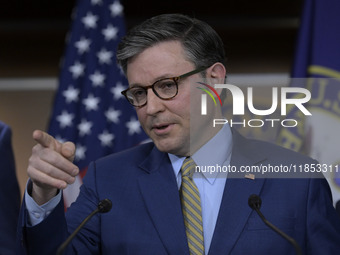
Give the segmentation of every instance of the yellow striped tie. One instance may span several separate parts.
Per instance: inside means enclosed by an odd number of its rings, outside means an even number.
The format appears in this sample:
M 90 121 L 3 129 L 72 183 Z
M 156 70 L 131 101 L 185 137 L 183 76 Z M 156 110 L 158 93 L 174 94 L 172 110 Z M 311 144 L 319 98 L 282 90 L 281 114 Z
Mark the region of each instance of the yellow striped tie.
M 195 167 L 195 162 L 189 157 L 185 159 L 181 169 L 182 177 L 181 192 L 181 196 L 182 210 L 186 231 L 190 253 L 192 255 L 204 255 L 204 245 L 203 228 L 202 219 L 201 204 L 199 192 L 195 184 L 192 179 Z

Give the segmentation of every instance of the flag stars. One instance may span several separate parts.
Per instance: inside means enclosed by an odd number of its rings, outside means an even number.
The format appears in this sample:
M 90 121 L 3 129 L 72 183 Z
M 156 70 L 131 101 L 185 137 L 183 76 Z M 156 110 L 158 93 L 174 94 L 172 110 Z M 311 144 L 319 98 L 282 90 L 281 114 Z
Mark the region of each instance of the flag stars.
M 105 113 L 105 115 L 108 121 L 117 124 L 119 123 L 119 117 L 122 113 L 120 112 L 122 111 L 116 110 L 112 107 L 110 107 Z
M 115 100 L 119 100 L 119 99 L 124 97 L 121 93 L 121 91 L 125 90 L 125 88 L 122 84 L 121 82 L 117 82 L 115 87 L 111 88 L 111 94 L 112 92 Z
M 84 69 L 85 69 L 84 65 L 80 64 L 82 63 L 76 62 L 75 63 L 75 64 L 69 67 L 69 71 L 72 73 L 72 77 L 76 79 L 84 74 Z
M 86 28 L 88 29 L 92 28 L 96 28 L 97 26 L 98 17 L 95 15 L 93 15 L 90 11 L 86 16 L 82 18 L 82 21 Z
M 74 115 L 69 113 L 65 111 L 63 111 L 62 114 L 56 117 L 57 121 L 60 123 L 60 127 L 63 128 L 70 126 L 72 126 L 72 121 L 74 117 Z
M 89 51 L 91 42 L 92 41 L 83 37 L 79 40 L 80 41 L 75 42 L 75 46 L 77 49 L 79 54 L 83 54 L 85 52 Z
M 103 48 L 102 50 L 101 48 L 101 51 L 97 53 L 97 56 L 99 60 L 100 64 L 110 64 L 111 62 L 112 54 L 113 56 L 112 52 L 108 51 L 107 50 Z
M 80 137 L 81 136 L 90 135 L 91 133 L 91 127 L 93 126 L 92 122 L 88 121 L 84 119 L 83 118 L 80 124 L 79 122 L 78 128 Z
M 116 66 L 119 71 L 121 75 L 125 76 L 123 69 L 120 65 L 117 64 Z
M 91 4 L 94 5 L 101 5 L 102 4 L 102 0 L 91 0 Z
M 102 30 L 102 34 L 104 35 L 106 41 L 110 41 L 110 40 L 118 38 L 117 37 L 118 31 L 119 31 L 117 27 L 115 27 L 110 24 L 106 27 L 106 28 Z
M 100 101 L 101 100 L 97 97 L 95 97 L 91 94 L 89 94 L 89 96 L 87 98 L 83 99 L 83 104 L 84 104 L 87 111 L 96 110 L 98 110 L 98 105 Z
M 72 141 L 76 145 L 75 162 L 81 170 L 87 167 L 90 161 L 113 152 L 119 151 L 139 142 L 145 135 L 139 122 L 132 109 L 126 105 L 120 92 L 128 87 L 122 68 L 116 63 L 115 42 L 119 39 L 124 28 L 122 0 L 90 0 L 86 2 L 90 8 L 81 12 L 73 12 L 74 26 L 72 33 L 67 36 L 68 49 L 61 63 L 64 73 L 61 78 L 55 105 L 56 109 L 61 109 L 54 113 L 51 129 L 57 139 L 65 138 L 61 141 Z M 128 137 L 134 137 L 133 141 Z
M 120 3 L 119 1 L 116 1 L 112 4 L 111 4 L 109 8 L 110 8 L 111 14 L 114 17 L 121 15 L 123 12 L 123 7 Z
M 98 135 L 98 139 L 101 141 L 101 145 L 104 146 L 112 147 L 110 146 L 112 146 L 112 142 L 114 138 L 114 135 L 110 133 L 106 130 L 104 130 L 103 133 L 102 133 Z
M 67 103 L 77 102 L 79 98 L 78 99 L 80 91 L 72 86 L 69 86 L 66 90 L 62 92 L 63 96 L 64 96 Z
M 126 123 L 126 127 L 128 128 L 128 134 L 131 135 L 135 134 L 135 133 L 137 134 L 141 132 L 141 129 L 139 121 L 137 120 L 133 117 Z
M 80 145 L 82 144 L 78 144 L 76 145 L 75 160 L 78 161 L 85 159 L 85 153 L 87 149 L 85 148 L 87 147 Z
M 55 138 L 58 142 L 63 143 L 67 142 L 66 141 L 66 139 L 62 138 L 59 134 L 55 136 Z
M 100 71 L 95 71 L 95 73 L 93 73 L 93 74 L 89 76 L 89 78 L 95 87 L 99 86 L 102 87 L 104 85 L 105 75 L 99 72 Z

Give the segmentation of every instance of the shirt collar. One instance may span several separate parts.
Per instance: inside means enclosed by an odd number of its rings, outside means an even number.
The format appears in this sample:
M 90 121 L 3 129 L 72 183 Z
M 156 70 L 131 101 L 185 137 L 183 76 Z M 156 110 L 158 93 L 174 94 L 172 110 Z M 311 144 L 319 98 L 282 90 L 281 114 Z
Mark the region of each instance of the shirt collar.
M 211 139 L 196 152 L 192 156 L 193 160 L 195 161 L 196 165 L 201 167 L 214 166 L 218 165 L 222 166 L 230 163 L 230 159 L 232 148 L 232 135 L 231 130 L 229 125 L 224 125 L 222 129 Z M 178 176 L 185 157 L 179 157 L 175 155 L 169 153 L 169 158 L 172 164 L 174 170 L 175 176 Z M 207 171 L 200 173 L 212 184 L 219 174 L 218 172 L 210 173 Z

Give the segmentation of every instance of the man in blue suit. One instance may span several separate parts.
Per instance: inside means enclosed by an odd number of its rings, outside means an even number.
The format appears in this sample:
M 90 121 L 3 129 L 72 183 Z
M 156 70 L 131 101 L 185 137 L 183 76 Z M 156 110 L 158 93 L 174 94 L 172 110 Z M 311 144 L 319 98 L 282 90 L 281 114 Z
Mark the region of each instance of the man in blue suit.
M 199 118 L 200 89 L 195 88 L 201 84 L 224 84 L 225 72 L 223 43 L 214 30 L 204 22 L 181 15 L 168 14 L 158 16 L 148 20 L 128 33 L 118 48 L 117 58 L 129 81 L 129 89 L 122 92 L 135 108 L 141 125 L 153 142 L 142 145 L 98 160 L 90 165 L 78 198 L 64 216 L 61 190 L 73 181 L 79 170 L 72 162 L 76 147 L 71 143 L 61 143 L 42 131 L 35 131 L 32 136 L 37 142 L 29 162 L 28 173 L 30 180 L 26 192 L 20 218 L 23 249 L 30 254 L 55 254 L 58 247 L 102 199 L 109 198 L 114 205 L 110 212 L 94 216 L 83 228 L 65 251 L 69 254 L 172 254 L 176 255 L 195 254 L 243 254 L 295 254 L 294 249 L 288 242 L 268 228 L 248 205 L 248 197 L 255 193 L 262 198 L 262 211 L 272 223 L 296 240 L 304 254 L 337 254 L 340 250 L 340 220 L 333 208 L 328 183 L 323 178 L 262 178 L 258 175 L 241 173 L 244 167 L 306 165 L 318 163 L 311 159 L 268 143 L 246 139 L 226 125 L 211 129 L 212 119 L 222 117 L 222 108 L 207 106 L 208 115 Z M 233 169 L 236 171 L 204 171 L 208 166 L 218 169 Z M 188 178 L 184 173 L 188 169 L 196 169 Z M 219 95 L 224 98 L 223 91 L 218 90 Z
M 20 205 L 20 193 L 16 175 L 14 157 L 12 149 L 11 136 L 11 131 L 9 126 L 4 123 L 0 121 L 0 201 L 1 205 L 0 210 L 0 254 L 14 254 L 15 250 L 16 230 Z

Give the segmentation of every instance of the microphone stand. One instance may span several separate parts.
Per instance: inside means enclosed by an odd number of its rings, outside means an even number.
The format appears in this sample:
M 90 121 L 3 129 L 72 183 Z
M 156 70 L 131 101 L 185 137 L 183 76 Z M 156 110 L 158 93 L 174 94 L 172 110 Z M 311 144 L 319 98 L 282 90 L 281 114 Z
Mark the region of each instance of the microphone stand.
M 248 205 L 254 210 L 255 210 L 260 217 L 263 222 L 269 227 L 285 239 L 292 244 L 294 248 L 297 255 L 302 255 L 301 249 L 300 248 L 297 242 L 291 237 L 282 231 L 266 219 L 260 210 L 260 209 L 262 202 L 260 197 L 256 195 L 251 195 L 248 200 Z
M 105 199 L 101 201 L 100 201 L 97 208 L 88 215 L 75 230 L 59 247 L 57 251 L 56 255 L 62 255 L 65 249 L 72 240 L 78 233 L 82 228 L 93 216 L 99 212 L 101 213 L 105 213 L 111 210 L 112 206 L 112 204 L 110 200 L 109 199 Z

